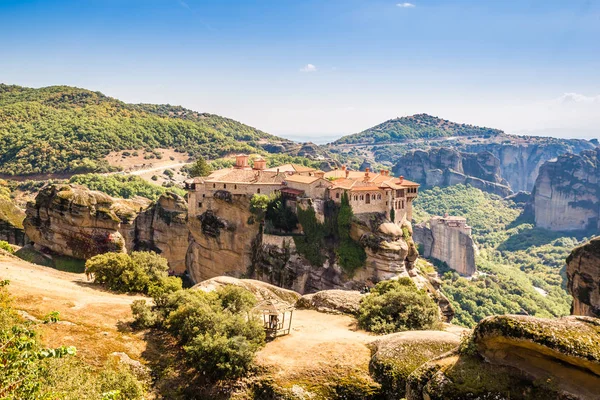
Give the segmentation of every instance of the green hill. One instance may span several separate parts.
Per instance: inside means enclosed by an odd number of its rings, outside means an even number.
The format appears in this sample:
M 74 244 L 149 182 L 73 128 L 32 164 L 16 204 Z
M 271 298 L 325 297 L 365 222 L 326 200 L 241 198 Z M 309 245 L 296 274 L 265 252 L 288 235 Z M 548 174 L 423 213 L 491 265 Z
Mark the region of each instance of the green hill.
M 109 167 L 103 158 L 111 151 L 134 149 L 174 148 L 178 151 L 213 159 L 233 152 L 265 152 L 257 143 L 261 140 L 275 142 L 283 140 L 233 120 L 215 115 L 195 112 L 178 106 L 142 104 L 128 104 L 100 93 L 68 86 L 55 86 L 36 89 L 0 84 L 0 174 L 16 175 L 69 172 L 96 172 L 107 171 Z
M 388 143 L 401 142 L 407 139 L 424 139 L 431 138 L 461 136 L 495 136 L 503 133 L 503 131 L 495 129 L 465 124 L 456 123 L 426 114 L 416 114 L 416 115 L 397 118 L 389 120 L 383 123 L 359 133 L 345 136 L 334 142 L 334 144 L 375 143 Z

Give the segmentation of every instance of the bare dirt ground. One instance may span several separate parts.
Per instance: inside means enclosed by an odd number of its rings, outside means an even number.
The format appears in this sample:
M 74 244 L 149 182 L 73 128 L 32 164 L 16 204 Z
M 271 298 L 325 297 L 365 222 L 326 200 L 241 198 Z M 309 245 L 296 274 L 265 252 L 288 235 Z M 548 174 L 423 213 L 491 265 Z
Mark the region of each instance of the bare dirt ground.
M 52 347 L 72 345 L 78 347 L 78 354 L 91 363 L 97 365 L 102 364 L 111 352 L 124 352 L 134 359 L 140 359 L 141 354 L 146 348 L 146 343 L 141 337 L 130 333 L 125 327 L 123 321 L 131 321 L 130 305 L 134 300 L 144 298 L 140 296 L 120 295 L 101 290 L 87 281 L 85 274 L 76 274 L 58 271 L 50 268 L 34 265 L 12 256 L 0 255 L 0 279 L 10 280 L 9 291 L 14 299 L 13 303 L 15 308 L 24 312 L 33 317 L 40 319 L 52 311 L 59 311 L 61 321 L 57 324 L 41 325 L 42 339 L 45 345 Z
M 269 343 L 257 354 L 257 364 L 270 370 L 275 378 L 283 382 L 311 380 L 317 381 L 319 377 L 329 377 L 338 375 L 352 375 L 361 374 L 367 371 L 371 353 L 366 345 L 377 337 L 357 328 L 355 319 L 349 316 L 326 314 L 311 310 L 296 310 L 293 314 L 291 334 L 281 337 Z
M 115 152 L 111 152 L 105 159 L 111 166 L 116 166 L 121 167 L 123 172 L 133 175 L 139 176 L 149 182 L 160 185 L 165 181 L 182 182 L 188 177 L 181 172 L 181 168 L 190 163 L 189 156 L 185 153 L 179 153 L 174 151 L 174 149 L 155 149 L 155 152 L 162 154 L 160 158 L 145 159 L 145 155 L 149 155 L 153 153 L 148 153 L 143 150 L 132 150 Z M 168 169 L 172 170 L 174 174 L 173 178 L 169 179 L 163 172 Z M 138 156 L 133 156 L 135 151 Z M 151 178 L 155 176 L 154 180 Z

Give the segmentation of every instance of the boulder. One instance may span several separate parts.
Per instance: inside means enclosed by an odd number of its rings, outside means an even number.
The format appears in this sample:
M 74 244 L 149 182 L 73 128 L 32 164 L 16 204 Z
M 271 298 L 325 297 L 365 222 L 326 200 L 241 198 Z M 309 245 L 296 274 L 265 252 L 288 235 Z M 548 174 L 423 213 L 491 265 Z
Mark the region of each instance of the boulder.
M 460 338 L 457 334 L 441 331 L 409 331 L 387 335 L 371 343 L 373 354 L 370 364 L 370 370 L 376 381 L 381 384 L 382 395 L 389 400 L 398 400 L 404 398 L 407 378 L 414 370 L 430 360 L 459 346 Z
M 476 327 L 470 341 L 459 351 L 443 355 L 421 366 L 410 375 L 407 382 L 407 400 L 426 399 L 434 400 L 476 398 L 497 399 L 600 399 L 600 344 L 600 320 L 587 317 L 566 317 L 558 319 L 544 319 L 526 316 L 494 316 L 482 320 Z
M 301 296 L 299 293 L 272 285 L 261 281 L 250 279 L 241 279 L 225 276 L 220 276 L 200 282 L 191 288 L 195 290 L 201 290 L 206 292 L 210 292 L 227 285 L 233 285 L 245 288 L 254 295 L 258 302 L 266 300 L 273 300 L 291 305 L 295 304 Z
M 363 295 L 358 291 L 344 290 L 325 290 L 315 293 L 302 296 L 295 305 L 299 308 L 312 309 L 322 312 L 333 313 L 356 314 L 358 311 L 361 299 Z
M 578 247 L 573 250 L 566 260 L 567 264 L 566 272 L 568 281 L 567 286 L 569 292 L 573 297 L 572 314 L 579 315 L 590 316 L 600 318 L 600 237 L 596 237 L 583 245 Z

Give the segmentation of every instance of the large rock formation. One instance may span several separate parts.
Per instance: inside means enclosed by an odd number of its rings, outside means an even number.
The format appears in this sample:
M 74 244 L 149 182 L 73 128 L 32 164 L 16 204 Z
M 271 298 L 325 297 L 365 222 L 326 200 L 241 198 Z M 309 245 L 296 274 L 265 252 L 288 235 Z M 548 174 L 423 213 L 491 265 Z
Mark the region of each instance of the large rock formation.
M 211 208 L 197 216 L 188 218 L 188 224 L 191 234 L 189 247 L 187 253 L 187 268 L 191 278 L 196 282 L 223 275 L 238 277 L 249 276 L 248 272 L 253 260 L 255 240 L 260 240 L 259 234 L 259 223 L 254 221 L 254 217 L 250 211 L 250 197 L 243 195 L 233 195 L 229 192 L 223 191 L 217 193 L 212 200 Z M 279 285 L 285 287 L 290 287 L 285 285 Z
M 450 148 L 434 148 L 427 151 L 419 150 L 411 151 L 400 158 L 393 170 L 396 175 L 407 176 L 426 187 L 441 186 L 449 186 L 457 184 L 469 184 L 484 191 L 500 195 L 504 197 L 513 193 L 507 181 L 502 178 L 500 170 L 500 161 L 492 154 L 488 152 L 472 153 L 461 152 Z
M 459 217 L 434 217 L 429 221 L 428 225 L 424 223 L 413 226 L 413 238 L 416 244 L 421 245 L 422 256 L 426 258 L 433 258 L 446 263 L 452 269 L 463 275 L 471 275 L 476 271 L 475 256 L 477 252 L 477 247 L 471 235 L 471 228 L 467 226 L 465 218 Z
M 23 246 L 29 241 L 24 233 L 23 222 L 26 213 L 11 201 L 10 197 L 0 194 L 0 239 L 14 245 Z
M 532 194 L 531 206 L 537 226 L 556 231 L 581 230 L 598 227 L 600 208 L 600 149 L 581 152 L 579 155 L 567 154 L 561 156 L 555 161 L 548 161 L 540 169 Z
M 567 287 L 569 292 L 573 297 L 572 314 L 577 315 L 590 316 L 600 318 L 600 237 L 596 237 L 583 245 L 575 248 L 567 258 L 567 270 L 566 270 L 568 282 Z
M 201 290 L 207 292 L 211 292 L 221 287 L 228 285 L 233 285 L 241 287 L 251 292 L 258 302 L 269 300 L 279 303 L 284 303 L 290 305 L 294 305 L 300 298 L 300 294 L 291 290 L 284 289 L 264 282 L 251 279 L 241 279 L 225 276 L 219 276 L 196 284 L 192 289 L 197 290 Z
M 464 150 L 471 152 L 480 152 L 485 151 L 490 152 L 499 159 L 499 165 L 502 177 L 507 180 L 513 191 L 531 191 L 537 178 L 540 167 L 546 162 L 567 153 L 577 154 L 585 150 L 594 149 L 595 145 L 587 140 L 522 137 L 517 137 L 509 135 L 502 142 L 476 143 L 465 145 Z
M 187 248 L 188 232 L 186 223 L 187 205 L 184 199 L 174 194 L 165 194 L 154 203 L 147 199 L 139 197 L 130 200 L 114 198 L 98 191 L 92 191 L 80 185 L 49 185 L 41 190 L 33 201 L 28 203 L 24 223 L 25 233 L 38 248 L 45 248 L 53 252 L 77 258 L 84 259 L 106 252 L 126 252 L 136 250 L 152 250 L 166 257 L 172 269 L 179 273 L 185 272 L 185 252 Z
M 405 398 L 406 380 L 412 372 L 425 363 L 457 347 L 460 342 L 460 337 L 456 334 L 443 331 L 409 331 L 387 335 L 380 338 L 371 343 L 373 354 L 370 364 L 370 370 L 375 380 L 382 385 L 381 389 L 383 397 L 388 400 L 399 400 Z
M 461 350 L 446 354 L 421 366 L 408 377 L 406 400 L 501 399 L 600 399 L 600 347 L 598 339 L 600 335 L 600 320 L 587 317 L 567 317 L 555 320 L 521 316 L 494 316 L 482 320 L 475 329 L 472 339 Z

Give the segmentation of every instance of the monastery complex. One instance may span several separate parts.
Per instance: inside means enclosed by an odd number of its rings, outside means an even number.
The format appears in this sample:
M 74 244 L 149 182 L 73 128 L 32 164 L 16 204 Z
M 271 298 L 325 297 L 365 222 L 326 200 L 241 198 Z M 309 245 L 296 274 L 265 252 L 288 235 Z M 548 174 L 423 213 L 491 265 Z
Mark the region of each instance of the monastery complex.
M 404 220 L 412 221 L 412 202 L 417 196 L 419 184 L 400 177 L 392 177 L 387 169 L 372 173 L 368 168 L 363 172 L 350 170 L 345 167 L 328 172 L 296 164 L 286 164 L 266 169 L 266 160 L 258 158 L 250 165 L 248 156 L 241 154 L 236 156 L 236 163 L 234 167 L 221 169 L 213 172 L 208 177 L 197 177 L 184 182 L 189 193 L 189 214 L 198 215 L 211 208 L 212 200 L 218 192 L 228 192 L 232 195 L 279 194 L 285 199 L 287 206 L 294 210 L 298 201 L 310 199 L 317 214 L 322 213 L 324 201 L 331 200 L 340 204 L 343 193 L 347 193 L 354 214 L 373 213 L 384 213 L 389 218 L 394 217 L 394 223 L 400 223 Z

